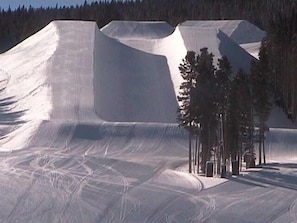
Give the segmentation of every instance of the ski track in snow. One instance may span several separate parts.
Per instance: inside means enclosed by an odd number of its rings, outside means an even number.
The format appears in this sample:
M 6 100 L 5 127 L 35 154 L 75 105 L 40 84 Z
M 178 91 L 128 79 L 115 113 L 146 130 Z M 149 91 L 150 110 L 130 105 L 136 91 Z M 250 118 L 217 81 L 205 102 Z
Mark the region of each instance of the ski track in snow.
M 254 54 L 259 40 L 264 34 L 246 21 L 203 22 L 185 23 L 174 29 L 164 22 L 114 22 L 99 30 L 93 22 L 71 21 L 56 21 L 4 54 L 0 55 L 0 125 L 1 143 L 0 162 L 0 221 L 8 223 L 94 222 L 238 222 L 242 223 L 259 222 L 297 222 L 297 202 L 296 186 L 297 170 L 294 148 L 295 130 L 272 129 L 268 136 L 268 158 L 275 160 L 284 144 L 284 140 L 288 140 L 286 150 L 291 159 L 289 163 L 277 162 L 271 164 L 266 168 L 224 181 L 211 178 L 214 187 L 207 187 L 207 181 L 200 177 L 175 170 L 179 166 L 187 163 L 187 133 L 175 124 L 177 102 L 175 97 L 181 81 L 178 66 L 187 50 L 198 50 L 204 43 L 215 50 L 216 58 L 230 48 L 236 54 L 250 60 L 250 54 Z M 241 33 L 251 29 L 255 34 L 250 36 L 256 43 L 247 44 Z M 246 47 L 244 52 L 236 43 Z M 204 26 L 212 26 L 204 33 Z

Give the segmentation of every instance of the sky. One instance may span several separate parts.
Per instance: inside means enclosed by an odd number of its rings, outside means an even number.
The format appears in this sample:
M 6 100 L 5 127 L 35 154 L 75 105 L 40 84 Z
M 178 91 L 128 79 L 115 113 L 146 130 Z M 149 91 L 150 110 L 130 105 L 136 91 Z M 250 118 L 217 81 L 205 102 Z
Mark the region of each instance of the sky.
M 33 7 L 41 7 L 41 6 L 46 8 L 47 7 L 55 7 L 57 3 L 59 7 L 62 6 L 81 5 L 83 4 L 85 0 L 0 0 L 0 5 L 1 9 L 7 10 L 9 6 L 13 10 L 17 8 L 21 5 L 21 6 L 25 5 L 23 6 L 29 7 L 30 5 Z M 87 0 L 88 3 L 94 2 L 97 0 Z

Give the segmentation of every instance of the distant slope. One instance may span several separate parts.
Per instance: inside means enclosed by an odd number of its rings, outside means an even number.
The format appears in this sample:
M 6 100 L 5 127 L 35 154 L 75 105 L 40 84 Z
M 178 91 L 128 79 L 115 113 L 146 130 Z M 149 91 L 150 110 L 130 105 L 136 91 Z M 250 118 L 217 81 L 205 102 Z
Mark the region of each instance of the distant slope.
M 254 57 L 258 59 L 258 52 L 261 42 L 266 35 L 266 32 L 260 29 L 256 26 L 245 20 L 214 20 L 202 21 L 196 20 L 192 21 L 190 20 L 181 24 L 181 26 L 201 28 L 206 28 L 217 29 L 221 31 L 233 40 Z
M 182 25 L 178 27 L 184 40 L 187 50 L 196 52 L 200 52 L 200 49 L 206 47 L 208 48 L 208 51 L 214 54 L 214 64 L 216 65 L 219 58 L 223 56 L 227 56 L 233 68 L 233 71 L 236 72 L 240 69 L 242 69 L 247 73 L 249 73 L 250 67 L 250 63 L 254 58 L 231 39 L 221 31 L 217 29 L 207 28 L 202 28 L 190 27 Z
M 231 63 L 234 72 L 236 72 L 240 69 L 243 69 L 248 74 L 250 70 L 250 62 L 255 59 L 247 50 L 242 48 L 239 44 L 248 41 L 248 37 L 245 37 L 245 35 L 250 36 L 254 36 L 258 37 L 257 41 L 262 38 L 262 33 L 250 34 L 250 32 L 254 33 L 254 30 L 249 27 L 258 28 L 253 25 L 245 21 L 239 20 L 225 20 L 221 21 L 187 21 L 179 25 L 178 27 L 186 44 L 187 50 L 191 50 L 197 52 L 202 48 L 206 47 L 215 55 L 215 64 L 217 60 L 223 56 L 227 56 Z M 248 24 L 240 27 L 242 28 L 238 31 L 240 24 Z M 236 33 L 247 33 L 241 36 Z M 250 40 L 255 42 L 255 39 Z
M 154 39 L 163 38 L 171 34 L 174 30 L 174 28 L 167 23 L 162 21 L 157 22 L 153 22 L 143 21 L 145 22 L 137 21 L 112 21 L 104 27 L 102 29 L 106 35 L 115 38 L 141 39 Z
M 266 32 L 263 31 L 253 24 L 245 20 L 188 20 L 181 24 L 181 26 L 193 27 L 200 28 L 206 28 L 219 29 L 236 42 L 236 43 L 241 44 L 256 42 L 261 42 L 264 37 L 266 36 Z

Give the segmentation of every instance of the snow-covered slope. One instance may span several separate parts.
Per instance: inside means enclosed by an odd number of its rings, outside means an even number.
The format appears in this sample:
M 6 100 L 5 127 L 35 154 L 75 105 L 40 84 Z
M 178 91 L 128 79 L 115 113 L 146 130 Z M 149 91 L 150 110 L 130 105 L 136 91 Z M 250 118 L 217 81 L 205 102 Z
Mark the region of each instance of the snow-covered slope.
M 258 52 L 261 42 L 266 35 L 266 32 L 260 29 L 256 26 L 245 20 L 219 20 L 201 21 L 197 21 L 187 21 L 181 24 L 183 26 L 189 27 L 218 29 L 224 33 L 249 53 L 256 58 L 258 58 Z
M 163 23 L 151 25 L 142 24 L 146 29 L 138 29 L 137 39 L 132 40 L 128 38 L 134 31 L 118 30 L 116 36 L 124 32 L 125 38 L 116 39 L 105 35 L 93 22 L 71 21 L 55 21 L 28 39 L 4 54 L 0 55 L 1 70 L 0 75 L 0 144 L 0 179 L 1 183 L 0 198 L 0 222 L 43 223 L 61 222 L 84 223 L 115 222 L 216 222 L 296 222 L 297 191 L 296 184 L 296 161 L 294 157 L 295 132 L 291 130 L 271 130 L 267 138 L 267 158 L 275 160 L 281 158 L 291 163 L 271 164 L 265 169 L 257 170 L 245 176 L 233 177 L 228 180 L 213 178 L 207 178 L 178 171 L 187 163 L 188 152 L 187 148 L 188 138 L 187 132 L 174 123 L 177 104 L 175 97 L 181 80 L 178 70 L 178 66 L 189 47 L 199 48 L 199 43 L 193 40 L 198 32 L 186 31 L 179 27 L 173 30 Z M 229 39 L 225 33 L 215 28 L 209 30 L 209 42 L 206 35 L 201 34 L 200 39 L 207 42 L 219 56 L 223 47 L 240 55 L 234 40 Z M 279 157 L 279 151 L 287 144 L 286 156 Z
M 174 87 L 175 93 L 177 95 L 179 91 L 179 87 L 182 81 L 182 79 L 179 73 L 178 67 L 187 52 L 187 50 L 184 44 L 184 41 L 179 30 L 177 29 L 173 30 L 167 23 L 161 22 L 149 22 L 150 33 L 155 33 L 166 26 L 167 36 L 164 35 L 154 36 L 156 38 L 150 38 L 153 34 L 149 34 L 140 38 L 135 38 L 133 33 L 128 32 L 128 31 L 121 35 L 112 35 L 123 25 L 127 27 L 127 31 L 128 30 L 135 29 L 140 30 L 147 26 L 145 22 L 131 22 L 119 21 L 115 23 L 112 22 L 101 29 L 104 34 L 130 47 L 150 54 L 162 56 L 167 59 L 167 65 L 170 72 L 172 82 Z M 130 24 L 132 27 L 128 27 Z
M 194 20 L 190 21 L 187 21 L 181 24 L 183 26 L 192 27 L 203 28 L 207 28 L 218 29 L 225 33 L 225 34 L 233 39 L 236 43 L 241 44 L 256 42 L 261 42 L 262 40 L 266 35 L 266 33 L 253 24 L 245 20 Z
M 215 55 L 215 61 L 225 55 L 229 58 L 235 72 L 240 68 L 249 73 L 250 61 L 254 59 L 253 55 L 257 54 L 260 46 L 259 44 L 266 33 L 262 31 L 255 26 L 246 21 L 238 20 L 229 20 L 227 21 L 187 21 L 177 26 L 174 32 L 171 31 L 170 26 L 160 22 L 149 23 L 141 22 L 134 22 L 120 21 L 112 22 L 101 29 L 103 33 L 110 37 L 115 39 L 124 44 L 133 48 L 154 54 L 165 56 L 169 61 L 169 67 L 173 80 L 176 80 L 175 86 L 179 86 L 181 81 L 176 78 L 178 74 L 175 70 L 179 65 L 186 52 L 191 50 L 197 52 L 202 48 L 206 47 Z M 254 43 L 256 40 L 258 45 L 254 44 L 252 49 L 250 45 L 243 49 L 240 44 L 250 43 L 247 36 L 251 37 L 250 41 Z M 167 31 L 167 35 L 153 35 L 158 31 L 162 29 Z M 177 53 L 179 56 L 178 60 L 169 60 Z M 139 35 L 139 30 L 146 30 L 143 32 L 147 37 Z M 239 33 L 246 33 L 243 36 Z M 124 26 L 126 31 L 122 31 Z M 135 33 L 130 31 L 135 29 Z M 179 88 L 175 88 L 177 92 Z M 169 41 L 175 39 L 175 41 Z
M 0 56 L 0 61 L 1 67 L 0 74 L 2 91 L 0 92 L 1 122 L 1 150 L 11 150 L 23 148 L 27 143 L 31 136 L 43 120 L 49 119 L 52 108 L 52 94 L 51 87 L 48 83 L 47 76 L 48 63 L 51 59 L 57 48 L 59 37 L 55 23 L 51 23 L 39 32 L 32 36 L 9 51 Z
M 184 40 L 187 49 L 196 52 L 200 52 L 200 49 L 205 47 L 209 48 L 207 49 L 214 54 L 214 62 L 216 65 L 216 61 L 223 56 L 227 56 L 231 63 L 234 72 L 237 72 L 241 67 L 244 71 L 248 73 L 250 69 L 250 63 L 253 59 L 253 57 L 243 49 L 236 43 L 224 33 L 221 30 L 212 28 L 213 27 L 207 28 L 201 28 L 185 26 L 182 24 L 178 27 Z

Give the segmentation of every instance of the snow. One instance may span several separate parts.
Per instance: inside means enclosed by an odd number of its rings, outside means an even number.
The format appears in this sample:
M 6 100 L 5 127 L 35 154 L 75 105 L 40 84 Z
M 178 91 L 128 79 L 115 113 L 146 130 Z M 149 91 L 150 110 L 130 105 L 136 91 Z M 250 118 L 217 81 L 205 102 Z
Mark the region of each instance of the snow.
M 176 97 L 169 71 L 166 58 L 163 56 L 154 55 L 130 48 L 112 39 L 107 37 L 100 31 L 96 29 L 96 46 L 94 56 L 97 62 L 94 66 L 95 77 L 94 81 L 95 89 L 95 109 L 98 115 L 105 120 L 110 121 L 133 122 L 155 122 L 176 123 L 176 111 L 178 106 L 176 101 Z
M 279 110 L 272 116 L 266 142 L 268 166 L 242 172 L 240 176 L 223 179 L 217 177 L 209 178 L 186 172 L 188 152 L 187 148 L 188 138 L 187 132 L 177 126 L 175 118 L 177 105 L 176 96 L 181 79 L 178 70 L 178 65 L 189 49 L 198 49 L 204 43 L 215 52 L 216 59 L 224 52 L 240 56 L 243 64 L 251 58 L 223 29 L 241 27 L 238 21 L 225 21 L 222 29 L 215 23 L 201 22 L 205 27 L 192 29 L 184 24 L 173 29 L 163 22 L 134 23 L 128 22 L 122 27 L 122 22 L 112 22 L 107 33 L 106 27 L 100 31 L 94 22 L 70 21 L 55 21 L 9 51 L 0 56 L 1 69 L 0 74 L 0 130 L 1 137 L 0 168 L 0 222 L 45 222 L 242 222 L 296 222 L 297 195 L 296 191 L 297 159 L 295 146 L 296 130 L 282 125 L 284 118 Z M 233 63 L 240 63 L 233 58 Z
M 156 39 L 163 38 L 171 34 L 174 30 L 175 29 L 168 24 L 168 23 L 161 21 L 154 22 L 140 21 L 112 21 L 104 27 L 103 28 L 105 34 L 113 38 L 142 39 Z
M 180 25 L 182 26 L 200 28 L 210 28 L 219 30 L 229 37 L 238 44 L 245 50 L 253 56 L 253 57 L 258 58 L 258 52 L 261 42 L 266 35 L 266 32 L 260 29 L 256 26 L 245 20 L 219 20 L 201 21 L 197 21 L 186 21 Z

